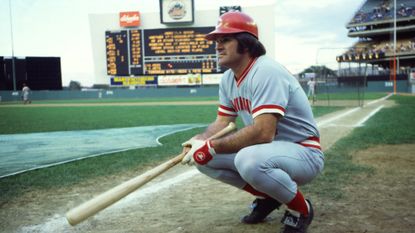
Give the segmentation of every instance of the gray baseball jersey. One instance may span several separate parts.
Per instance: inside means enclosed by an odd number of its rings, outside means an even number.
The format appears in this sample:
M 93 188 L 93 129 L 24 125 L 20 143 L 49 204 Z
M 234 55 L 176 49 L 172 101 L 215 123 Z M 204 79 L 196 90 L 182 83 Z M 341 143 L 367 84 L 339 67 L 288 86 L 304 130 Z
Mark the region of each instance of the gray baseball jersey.
M 229 116 L 240 116 L 245 125 L 250 125 L 255 117 L 264 113 L 272 113 L 279 114 L 284 117 L 278 122 L 276 140 L 295 142 L 303 142 L 307 145 L 320 148 L 319 139 L 319 134 L 314 120 L 312 111 L 306 96 L 303 90 L 298 82 L 286 69 L 276 62 L 265 56 L 262 56 L 257 59 L 252 61 L 242 75 L 241 79 L 236 81 L 233 73 L 229 70 L 225 73 L 221 80 L 219 93 L 220 99 L 220 105 L 218 111 L 218 115 Z
M 276 137 L 273 142 L 249 146 L 233 154 L 218 154 L 205 166 L 198 166 L 199 170 L 209 176 L 240 188 L 244 187 L 248 183 L 256 189 L 284 203 L 288 203 L 295 196 L 297 189 L 297 184 L 304 184 L 310 181 L 322 170 L 324 162 L 324 156 L 320 149 L 319 134 L 307 97 L 297 80 L 282 66 L 267 56 L 262 56 L 251 61 L 244 71 L 239 80 L 235 79 L 232 69 L 225 72 L 220 83 L 219 92 L 220 104 L 218 110 L 218 116 L 228 116 L 241 117 L 245 125 L 253 124 L 253 119 L 261 114 L 268 113 L 280 114 L 282 118 L 278 121 Z

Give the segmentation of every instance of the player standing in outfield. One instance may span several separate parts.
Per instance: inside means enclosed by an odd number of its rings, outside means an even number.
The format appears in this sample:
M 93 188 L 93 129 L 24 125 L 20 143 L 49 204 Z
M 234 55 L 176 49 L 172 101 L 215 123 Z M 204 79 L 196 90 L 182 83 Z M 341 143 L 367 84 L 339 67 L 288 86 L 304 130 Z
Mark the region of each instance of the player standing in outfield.
M 23 104 L 30 104 L 31 102 L 30 97 L 29 99 L 30 89 L 25 82 L 24 84 L 23 82 L 22 94 L 23 102 Z
M 310 100 L 310 97 L 313 104 L 315 103 L 315 90 L 316 82 L 313 77 L 307 82 L 308 88 L 308 93 L 307 95 Z
M 241 219 L 242 223 L 253 224 L 261 222 L 274 210 L 285 204 L 288 208 L 282 220 L 284 227 L 283 232 L 305 232 L 313 219 L 313 209 L 310 201 L 304 198 L 298 187 L 311 181 L 322 171 L 324 164 L 324 156 L 319 144 L 319 135 L 307 97 L 297 80 L 282 66 L 270 58 L 265 56 L 266 50 L 258 39 L 258 30 L 256 24 L 250 16 L 240 12 L 228 12 L 221 16 L 215 30 L 206 35 L 206 39 L 216 41 L 216 47 L 219 57 L 218 63 L 230 69 L 224 73 L 219 88 L 220 103 L 216 120 L 207 127 L 204 133 L 195 136 L 183 144 L 186 155 L 181 163 L 196 164 L 199 171 L 213 178 L 246 191 L 257 197 L 253 203 L 251 213 Z M 205 140 L 210 136 L 227 126 L 229 122 L 234 122 L 238 116 L 242 118 L 245 126 L 233 134 L 214 140 Z

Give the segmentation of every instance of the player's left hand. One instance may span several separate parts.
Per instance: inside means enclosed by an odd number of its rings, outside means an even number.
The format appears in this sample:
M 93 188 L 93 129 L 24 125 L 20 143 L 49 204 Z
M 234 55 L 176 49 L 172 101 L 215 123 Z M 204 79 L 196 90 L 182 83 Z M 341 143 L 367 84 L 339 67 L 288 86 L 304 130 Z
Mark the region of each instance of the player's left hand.
M 216 153 L 209 140 L 207 141 L 195 139 L 192 139 L 182 144 L 182 146 L 187 147 L 191 147 L 191 148 L 186 154 L 180 163 L 184 164 L 193 165 L 196 163 L 195 162 L 201 165 L 204 165 L 208 163 L 213 157 Z

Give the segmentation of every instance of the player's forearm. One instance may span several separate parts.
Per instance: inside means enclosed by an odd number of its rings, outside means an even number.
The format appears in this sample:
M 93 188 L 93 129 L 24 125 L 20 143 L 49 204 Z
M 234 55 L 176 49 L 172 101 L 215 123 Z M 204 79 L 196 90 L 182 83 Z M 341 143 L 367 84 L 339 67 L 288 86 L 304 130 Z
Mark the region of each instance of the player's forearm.
M 231 122 L 230 120 L 218 119 L 217 120 L 209 125 L 202 134 L 197 135 L 196 138 L 205 140 L 206 139 L 218 132 L 227 126 L 228 126 L 229 122 Z
M 254 123 L 239 130 L 235 133 L 231 134 L 226 137 L 215 140 L 212 141 L 212 145 L 217 153 L 232 153 L 236 152 L 245 147 L 257 144 L 268 143 L 274 140 L 275 135 L 279 117 L 275 114 L 262 114 L 254 119 Z
M 245 147 L 257 144 L 266 143 L 273 141 L 273 137 L 269 137 L 265 135 L 253 125 L 242 128 L 235 133 L 227 136 L 226 137 L 211 141 L 213 147 L 217 153 L 234 153 Z

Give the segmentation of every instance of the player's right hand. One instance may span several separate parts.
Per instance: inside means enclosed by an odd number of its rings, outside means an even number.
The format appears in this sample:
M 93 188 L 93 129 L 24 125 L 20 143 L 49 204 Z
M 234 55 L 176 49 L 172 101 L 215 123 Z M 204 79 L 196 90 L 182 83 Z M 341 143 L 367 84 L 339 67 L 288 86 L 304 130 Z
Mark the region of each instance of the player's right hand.
M 188 154 L 190 153 L 187 153 L 191 150 L 192 144 L 194 139 L 193 138 L 183 143 L 182 144 L 183 148 L 182 153 L 186 154 L 185 155 L 182 160 L 181 163 L 183 164 L 187 164 L 189 165 L 194 164 L 194 161 L 190 161 L 193 160 L 193 157 Z

